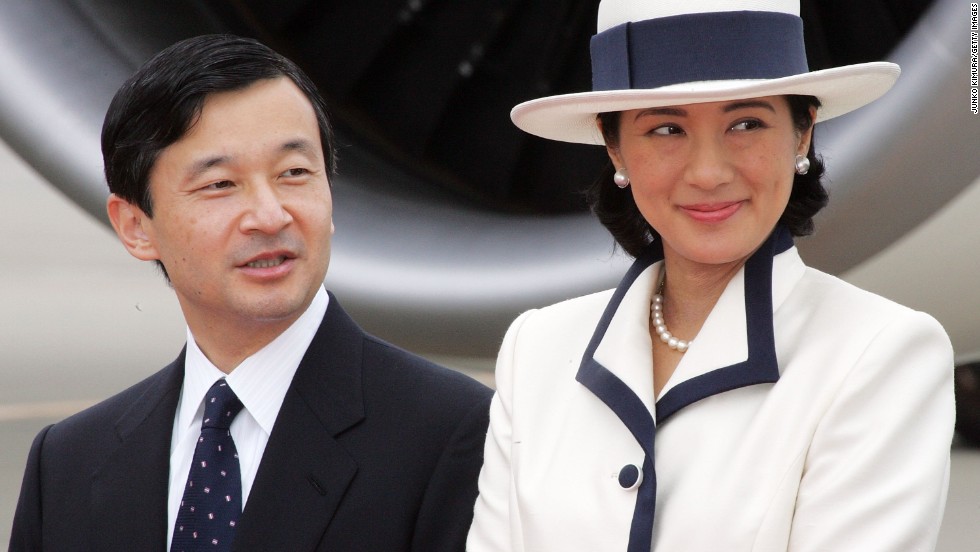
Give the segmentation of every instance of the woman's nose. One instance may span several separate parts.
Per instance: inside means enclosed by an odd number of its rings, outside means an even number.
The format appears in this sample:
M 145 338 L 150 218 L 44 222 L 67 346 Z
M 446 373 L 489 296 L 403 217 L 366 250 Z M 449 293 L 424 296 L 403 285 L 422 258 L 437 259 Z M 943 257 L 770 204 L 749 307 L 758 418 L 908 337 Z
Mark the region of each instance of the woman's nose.
M 710 190 L 729 182 L 733 176 L 733 171 L 727 155 L 722 144 L 713 138 L 705 138 L 692 141 L 688 154 L 688 160 L 685 172 L 685 179 L 689 184 L 706 190 Z

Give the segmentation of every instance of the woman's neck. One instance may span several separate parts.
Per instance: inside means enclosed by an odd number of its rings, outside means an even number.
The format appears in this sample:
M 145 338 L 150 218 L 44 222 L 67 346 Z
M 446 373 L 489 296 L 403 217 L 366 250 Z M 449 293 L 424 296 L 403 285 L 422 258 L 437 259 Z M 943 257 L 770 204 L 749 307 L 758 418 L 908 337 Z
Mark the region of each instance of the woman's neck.
M 692 340 L 700 330 L 717 301 L 730 281 L 745 263 L 745 259 L 721 265 L 708 265 L 692 262 L 682 257 L 665 252 L 664 266 L 666 271 L 666 277 L 662 294 L 664 298 L 664 317 L 667 325 L 672 333 L 680 339 Z

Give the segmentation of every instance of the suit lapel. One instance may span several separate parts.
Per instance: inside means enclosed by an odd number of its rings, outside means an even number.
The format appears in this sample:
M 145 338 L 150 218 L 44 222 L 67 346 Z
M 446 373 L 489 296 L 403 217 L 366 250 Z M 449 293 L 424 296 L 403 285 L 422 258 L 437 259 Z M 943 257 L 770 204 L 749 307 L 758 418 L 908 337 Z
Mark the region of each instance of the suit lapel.
M 235 544 L 247 544 L 248 550 L 314 550 L 335 513 L 357 469 L 356 463 L 334 438 L 363 419 L 364 411 L 361 387 L 361 352 L 364 335 L 331 295 L 329 308 L 290 385 L 264 453 L 244 511 Z
M 183 377 L 184 352 L 176 361 L 157 374 L 145 393 L 135 401 L 129 411 L 117 421 L 115 428 L 120 444 L 114 451 L 106 451 L 106 462 L 93 476 L 91 514 L 94 542 L 99 542 L 99 551 L 165 550 L 167 530 L 167 502 L 169 479 L 169 462 L 172 428 Z

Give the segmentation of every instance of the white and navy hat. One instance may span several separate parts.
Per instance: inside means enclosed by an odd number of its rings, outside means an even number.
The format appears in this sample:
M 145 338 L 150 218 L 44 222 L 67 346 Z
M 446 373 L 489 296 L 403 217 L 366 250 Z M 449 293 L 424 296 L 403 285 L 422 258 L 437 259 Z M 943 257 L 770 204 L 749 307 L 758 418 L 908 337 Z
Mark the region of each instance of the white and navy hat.
M 827 120 L 872 102 L 889 90 L 900 74 L 898 65 L 886 62 L 864 63 L 810 72 L 806 60 L 799 0 L 601 0 L 598 13 L 597 33 L 591 40 L 593 91 L 540 98 L 519 104 L 511 112 L 512 121 L 524 131 L 547 139 L 588 144 L 605 144 L 594 122 L 598 113 L 789 94 L 816 96 L 821 102 L 816 121 Z

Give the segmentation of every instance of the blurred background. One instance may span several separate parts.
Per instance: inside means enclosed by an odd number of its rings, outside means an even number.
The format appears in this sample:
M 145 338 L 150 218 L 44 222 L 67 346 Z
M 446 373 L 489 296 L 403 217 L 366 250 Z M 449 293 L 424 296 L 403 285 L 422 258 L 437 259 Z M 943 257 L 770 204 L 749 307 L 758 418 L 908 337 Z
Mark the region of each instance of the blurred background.
M 172 360 L 184 342 L 184 325 L 174 295 L 153 267 L 130 258 L 106 225 L 98 136 L 105 108 L 118 85 L 153 53 L 181 38 L 207 32 L 232 32 L 258 38 L 304 66 L 326 95 L 338 131 L 341 174 L 334 183 L 337 232 L 327 284 L 366 330 L 492 384 L 493 356 L 509 321 L 523 310 L 614 285 L 630 261 L 615 251 L 609 234 L 586 212 L 581 194 L 605 162 L 601 148 L 551 143 L 519 133 L 509 122 L 509 108 L 527 98 L 589 89 L 588 39 L 594 32 L 597 1 L 272 0 L 10 0 L 0 4 L 0 313 L 0 539 L 5 544 L 27 450 L 37 430 L 145 377 Z M 977 213 L 980 209 L 980 117 L 969 112 L 969 3 L 961 0 L 814 0 L 801 3 L 811 69 L 883 59 L 899 62 L 904 71 L 897 87 L 873 106 L 817 127 L 817 145 L 827 161 L 831 206 L 817 218 L 817 234 L 800 242 L 801 253 L 810 264 L 938 318 L 950 334 L 957 357 L 958 429 L 950 497 L 939 550 L 973 550 L 980 539 L 980 414 L 980 297 L 973 286 L 980 266 Z

